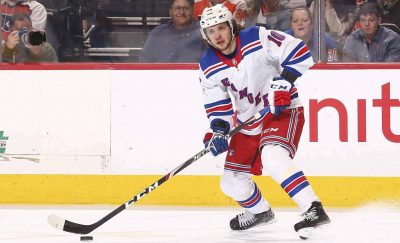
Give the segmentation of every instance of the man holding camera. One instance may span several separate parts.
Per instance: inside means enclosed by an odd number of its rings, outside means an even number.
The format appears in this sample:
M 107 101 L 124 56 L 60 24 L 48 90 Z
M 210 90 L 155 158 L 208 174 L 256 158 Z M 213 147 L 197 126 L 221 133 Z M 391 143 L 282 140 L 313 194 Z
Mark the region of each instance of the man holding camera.
M 41 31 L 32 29 L 32 22 L 29 16 L 25 14 L 17 13 L 11 17 L 10 22 L 10 26 L 11 32 L 8 36 L 6 41 L 3 47 L 2 56 L 3 54 L 3 62 L 17 63 L 26 62 L 57 62 L 58 60 L 57 55 L 54 49 L 50 44 L 46 42 L 46 35 L 44 31 Z

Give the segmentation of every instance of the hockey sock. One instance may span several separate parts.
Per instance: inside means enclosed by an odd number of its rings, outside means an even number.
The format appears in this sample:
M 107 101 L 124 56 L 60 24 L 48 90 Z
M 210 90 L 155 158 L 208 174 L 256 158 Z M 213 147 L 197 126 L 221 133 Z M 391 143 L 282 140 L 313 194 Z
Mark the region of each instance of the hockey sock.
M 281 186 L 292 199 L 297 203 L 300 208 L 300 212 L 305 212 L 310 206 L 312 202 L 318 200 L 318 199 L 313 190 L 306 177 L 302 171 L 298 171 L 280 183 Z
M 269 203 L 266 202 L 256 184 L 253 181 L 253 191 L 251 195 L 251 196 L 246 199 L 241 201 L 237 201 L 239 205 L 246 209 L 253 214 L 256 214 L 267 211 L 270 207 Z
M 272 145 L 268 145 L 263 147 L 262 154 L 262 158 L 263 164 L 266 170 L 271 176 L 286 192 L 297 204 L 302 212 L 308 209 L 312 202 L 318 200 L 312 188 L 303 172 L 296 167 L 293 161 L 290 157 L 288 151 L 283 148 L 279 146 Z
M 263 198 L 261 193 L 256 184 L 252 181 L 251 177 L 252 175 L 248 173 L 238 172 L 234 172 L 225 170 L 220 182 L 221 190 L 227 195 L 239 203 L 240 205 L 253 214 L 256 214 L 267 211 L 270 207 L 269 203 Z

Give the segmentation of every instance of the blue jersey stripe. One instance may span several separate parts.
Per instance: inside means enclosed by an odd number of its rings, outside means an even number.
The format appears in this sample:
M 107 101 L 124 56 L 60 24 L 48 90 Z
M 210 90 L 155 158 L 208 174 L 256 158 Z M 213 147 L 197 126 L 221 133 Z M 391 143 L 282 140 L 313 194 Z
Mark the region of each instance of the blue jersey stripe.
M 207 109 L 220 105 L 230 104 L 231 103 L 231 99 L 229 97 L 228 99 L 220 100 L 212 103 L 206 104 L 204 105 L 205 109 Z
M 305 43 L 304 45 L 304 42 L 300 42 L 291 52 L 287 57 L 282 63 L 282 66 L 286 66 L 287 64 L 290 60 L 300 49 L 304 47 Z
M 297 58 L 294 60 L 287 62 L 286 65 L 293 65 L 301 62 L 311 57 L 311 53 L 309 52 L 305 53 L 302 57 Z
M 234 113 L 232 108 L 231 110 L 224 112 L 212 112 L 207 115 L 208 118 L 212 116 L 222 116 L 233 115 Z
M 218 68 L 212 71 L 206 75 L 206 78 L 209 78 L 213 75 L 219 72 L 220 71 L 224 70 L 229 68 L 229 66 L 225 65 L 220 68 Z
M 243 57 L 247 56 L 247 55 L 259 50 L 263 48 L 262 47 L 261 45 L 257 46 L 256 47 L 249 50 L 245 50 L 247 51 L 243 54 Z
M 292 95 L 291 94 L 291 99 L 294 99 L 299 97 L 297 92 L 295 93 Z

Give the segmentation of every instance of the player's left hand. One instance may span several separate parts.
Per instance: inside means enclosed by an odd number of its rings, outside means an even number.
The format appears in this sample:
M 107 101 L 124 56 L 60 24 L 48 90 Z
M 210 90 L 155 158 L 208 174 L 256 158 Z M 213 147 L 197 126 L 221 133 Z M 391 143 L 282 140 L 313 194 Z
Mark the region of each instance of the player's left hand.
M 228 122 L 218 118 L 212 121 L 211 124 L 210 129 L 211 127 L 212 132 L 207 132 L 204 137 L 203 141 L 205 148 L 206 149 L 210 151 L 214 156 L 216 156 L 228 150 L 228 139 L 226 135 L 228 134 L 230 129 L 230 125 Z
M 281 77 L 278 77 L 273 79 L 270 83 L 269 91 L 268 96 L 268 103 L 269 101 L 270 110 L 272 114 L 277 115 L 283 110 L 290 106 L 291 103 L 290 92 L 293 86 L 293 84 L 286 80 Z

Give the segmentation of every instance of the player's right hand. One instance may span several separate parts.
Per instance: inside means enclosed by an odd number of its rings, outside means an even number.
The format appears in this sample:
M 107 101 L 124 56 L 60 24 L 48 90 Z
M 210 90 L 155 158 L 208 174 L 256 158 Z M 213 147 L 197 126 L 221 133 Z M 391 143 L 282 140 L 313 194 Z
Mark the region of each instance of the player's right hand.
M 209 150 L 214 156 L 216 156 L 228 150 L 228 138 L 225 136 L 229 133 L 230 127 L 229 123 L 221 119 L 214 119 L 211 123 L 210 127 L 212 131 L 206 133 L 204 137 L 203 141 L 205 148 Z
M 274 80 L 270 82 L 270 85 L 268 95 L 268 100 L 270 108 L 271 113 L 275 115 L 277 115 L 283 110 L 290 106 L 291 102 L 290 92 L 291 88 L 292 90 L 293 84 L 286 80 L 280 77 L 276 78 L 274 78 Z

